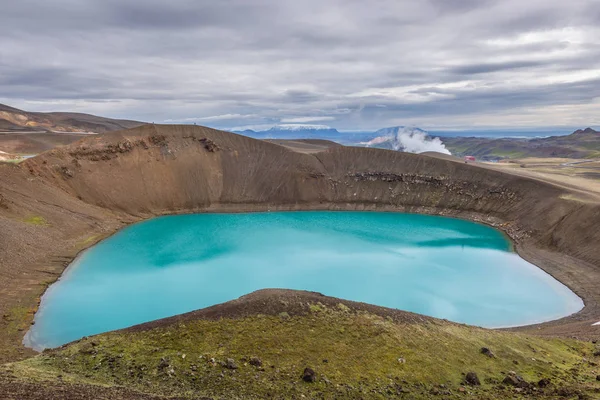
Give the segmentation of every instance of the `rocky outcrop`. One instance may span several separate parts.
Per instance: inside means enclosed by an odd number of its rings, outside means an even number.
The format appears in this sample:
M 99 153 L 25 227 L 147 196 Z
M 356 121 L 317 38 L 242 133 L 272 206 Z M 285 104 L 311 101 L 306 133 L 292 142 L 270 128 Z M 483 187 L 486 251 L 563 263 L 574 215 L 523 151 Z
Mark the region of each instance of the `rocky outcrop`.
M 238 367 L 234 359 L 230 358 L 227 358 L 225 362 L 223 363 L 223 367 L 227 369 L 233 370 L 238 369 Z
M 249 364 L 256 367 L 262 367 L 262 363 L 263 364 L 261 359 L 257 357 L 253 357 L 249 360 Z
M 198 140 L 200 141 L 199 142 L 204 145 L 204 148 L 208 151 L 213 153 L 220 150 L 220 147 L 213 141 L 207 138 L 202 138 Z
M 91 161 L 107 161 L 116 158 L 120 154 L 131 152 L 136 147 L 140 147 L 147 150 L 149 147 L 147 143 L 143 138 L 135 141 L 125 140 L 114 143 L 107 144 L 103 143 L 82 144 L 69 151 L 68 154 L 75 160 L 85 159 Z M 60 149 L 56 151 L 60 154 Z
M 513 386 L 519 388 L 526 389 L 524 388 L 529 388 L 530 384 L 526 381 L 521 376 L 517 374 L 513 371 L 510 371 L 505 377 L 503 381 L 505 385 Z
M 480 352 L 484 355 L 490 358 L 495 358 L 495 354 L 488 348 L 485 347 L 481 348 Z
M 474 372 L 468 372 L 465 377 L 465 381 L 468 385 L 475 386 L 479 386 L 482 384 L 481 383 L 476 373 Z
M 308 367 L 304 369 L 304 370 L 301 377 L 304 382 L 306 382 L 311 383 L 316 381 L 316 374 L 314 370 Z

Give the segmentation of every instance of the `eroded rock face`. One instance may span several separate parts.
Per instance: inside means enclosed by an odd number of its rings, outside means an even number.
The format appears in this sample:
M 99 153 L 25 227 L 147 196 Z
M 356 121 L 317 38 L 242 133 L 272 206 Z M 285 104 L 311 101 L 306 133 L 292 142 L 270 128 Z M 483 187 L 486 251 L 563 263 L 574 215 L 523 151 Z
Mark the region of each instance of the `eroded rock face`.
M 519 198 L 517 193 L 505 187 L 501 187 L 487 188 L 483 185 L 468 181 L 462 180 L 458 180 L 450 175 L 430 176 L 432 175 L 406 173 L 398 174 L 382 172 L 361 172 L 348 174 L 347 176 L 357 182 L 366 181 L 374 182 L 399 183 L 409 185 L 418 185 L 445 190 L 463 196 L 467 196 L 471 198 L 478 199 L 493 197 L 513 201 Z
M 157 134 L 158 135 L 153 135 L 149 137 L 149 140 L 151 144 L 156 145 L 164 145 L 167 143 L 167 139 L 165 135 Z
M 348 174 L 348 176 L 353 178 L 357 181 L 372 181 L 395 182 L 402 182 L 425 183 L 435 185 L 441 185 L 444 179 L 426 175 L 406 174 L 399 174 L 380 172 L 362 172 L 358 173 Z
M 215 142 L 210 139 L 206 138 L 201 138 L 203 139 L 199 139 L 199 141 L 204 147 L 207 151 L 212 152 L 216 152 L 220 150 L 220 148 Z
M 61 166 L 63 167 L 59 167 L 59 172 L 67 179 L 71 178 L 74 176 L 74 172 L 72 170 L 65 166 Z
M 145 139 L 140 139 L 133 141 L 126 139 L 113 143 L 97 143 L 90 145 L 85 144 L 78 146 L 71 150 L 67 153 L 76 160 L 81 160 L 79 159 L 94 161 L 99 161 L 103 160 L 105 161 L 117 158 L 118 155 L 128 153 L 132 151 L 137 147 L 140 147 L 147 150 L 149 147 Z

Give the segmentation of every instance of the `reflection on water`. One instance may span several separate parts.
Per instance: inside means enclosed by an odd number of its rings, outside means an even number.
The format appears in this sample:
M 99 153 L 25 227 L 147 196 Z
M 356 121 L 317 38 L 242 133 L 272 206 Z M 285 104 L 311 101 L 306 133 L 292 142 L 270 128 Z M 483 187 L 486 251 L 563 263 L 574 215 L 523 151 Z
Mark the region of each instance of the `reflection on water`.
M 564 286 L 542 271 L 509 251 L 510 245 L 501 233 L 487 226 L 450 218 L 394 213 L 340 212 L 279 212 L 248 214 L 203 214 L 161 217 L 131 226 L 85 252 L 46 293 L 26 343 L 37 348 L 54 347 L 82 337 L 186 312 L 230 300 L 261 288 L 284 288 L 317 291 L 327 295 L 411 311 L 460 322 L 490 327 L 513 326 L 555 319 L 582 309 L 583 302 Z

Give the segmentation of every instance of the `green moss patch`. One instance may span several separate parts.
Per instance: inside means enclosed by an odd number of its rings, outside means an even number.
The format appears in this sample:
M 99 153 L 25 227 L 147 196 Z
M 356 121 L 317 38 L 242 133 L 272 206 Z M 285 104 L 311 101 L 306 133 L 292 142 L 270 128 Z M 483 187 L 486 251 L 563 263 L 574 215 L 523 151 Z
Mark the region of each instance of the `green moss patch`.
M 31 216 L 23 220 L 25 221 L 23 222 L 34 225 L 44 226 L 48 225 L 48 223 L 46 219 L 44 217 L 40 216 Z
M 21 340 L 25 332 L 29 329 L 31 321 L 35 312 L 35 308 L 18 305 L 10 308 L 0 315 L 0 348 L 5 349 L 0 356 L 0 362 L 4 359 L 22 359 L 27 355 L 33 353 L 33 351 L 25 351 L 16 347 L 12 344 Z
M 396 398 L 460 398 L 469 393 L 479 399 L 530 398 L 564 398 L 559 393 L 586 396 L 597 395 L 600 385 L 596 380 L 597 359 L 594 344 L 570 340 L 541 338 L 439 322 L 420 324 L 402 324 L 373 314 L 352 311 L 347 306 L 330 308 L 319 303 L 311 305 L 311 313 L 303 316 L 255 316 L 238 319 L 200 320 L 139 332 L 115 332 L 85 339 L 60 349 L 48 351 L 37 357 L 12 365 L 13 373 L 23 378 L 46 379 L 50 376 L 62 375 L 71 381 L 126 386 L 145 392 L 194 398 L 204 396 L 215 398 Z M 501 383 L 511 371 L 531 383 L 527 388 L 519 388 Z M 465 375 L 475 371 L 481 383 L 480 387 L 465 384 Z M 306 367 L 316 372 L 316 382 L 305 382 L 301 377 Z M 539 388 L 538 381 L 547 378 L 551 384 Z M 493 357 L 482 353 L 482 347 L 491 349 Z

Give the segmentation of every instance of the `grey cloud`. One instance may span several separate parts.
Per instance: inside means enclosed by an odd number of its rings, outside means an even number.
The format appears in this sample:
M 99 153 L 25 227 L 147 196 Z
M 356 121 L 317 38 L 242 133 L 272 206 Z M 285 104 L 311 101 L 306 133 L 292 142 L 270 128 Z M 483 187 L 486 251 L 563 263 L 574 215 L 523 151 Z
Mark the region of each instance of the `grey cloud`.
M 192 27 L 215 26 L 233 26 L 249 22 L 261 15 L 262 7 L 239 0 L 224 0 L 216 2 L 184 0 L 175 1 L 141 0 L 89 0 L 85 1 L 71 0 L 20 0 L 3 5 L 3 14 L 11 17 L 6 19 L 5 26 L 18 25 L 41 30 L 52 30 L 59 32 L 66 29 L 81 28 L 88 30 L 101 30 L 117 27 L 130 30 L 141 29 L 161 29 L 182 30 Z M 39 24 L 42 20 L 48 21 L 44 24 Z
M 474 10 L 476 9 L 488 7 L 492 1 L 488 0 L 430 0 L 430 3 L 437 9 L 443 12 L 454 13 L 462 13 Z
M 310 116 L 335 117 L 331 124 L 341 129 L 371 129 L 395 123 L 404 117 L 439 125 L 456 118 L 471 118 L 477 112 L 479 119 L 521 108 L 587 104 L 600 94 L 594 71 L 599 72 L 600 32 L 590 21 L 600 12 L 596 0 L 579 0 L 571 4 L 541 0 L 431 0 L 422 2 L 390 0 L 371 2 L 355 0 L 256 1 L 240 0 L 208 1 L 188 0 L 23 0 L 6 2 L 0 14 L 0 95 L 5 102 L 35 110 L 77 107 L 79 111 L 156 121 L 195 118 L 223 127 L 276 122 L 285 119 Z M 220 115 L 258 116 L 234 121 L 200 119 Z M 459 82 L 476 80 L 475 90 L 461 90 Z M 531 34 L 535 39 L 522 39 Z
M 259 18 L 265 10 L 261 7 L 247 2 L 236 0 L 225 0 L 210 2 L 199 2 L 190 0 L 175 2 L 155 1 L 157 0 L 131 2 L 110 0 L 101 2 L 106 5 L 108 11 L 107 15 L 110 22 L 118 26 L 126 26 L 132 28 L 182 30 L 181 29 L 228 26 L 233 27 L 248 24 Z
M 523 11 L 516 13 L 508 18 L 501 19 L 498 24 L 491 24 L 486 28 L 496 32 L 527 32 L 534 31 L 541 28 L 546 29 L 561 27 L 568 25 L 570 21 L 559 14 L 565 10 L 563 10 L 552 7 L 548 9 L 535 9 L 523 12 Z
M 513 61 L 515 62 L 499 63 L 474 64 L 455 67 L 448 69 L 451 74 L 465 75 L 479 74 L 523 68 L 526 68 L 544 65 L 544 63 L 540 61 Z
M 457 113 L 466 114 L 472 114 L 485 113 L 496 110 L 517 109 L 523 107 L 559 105 L 566 101 L 570 104 L 582 104 L 591 102 L 600 90 L 600 79 L 596 79 L 572 84 L 563 84 L 549 85 L 532 88 L 524 88 L 508 90 L 490 90 L 482 92 L 474 92 L 462 93 L 449 90 L 444 93 L 455 94 L 455 98 L 422 104 L 399 104 L 391 102 L 385 102 L 386 108 L 382 110 L 373 106 L 365 107 L 362 112 L 368 114 L 375 114 L 382 116 L 390 113 L 404 117 L 412 117 L 436 115 L 451 116 Z
M 2 92 L 5 96 L 12 93 L 16 95 L 23 93 L 38 99 L 48 98 L 67 99 L 99 99 L 108 100 L 111 96 L 110 90 L 105 89 L 112 85 L 111 80 L 103 77 L 81 75 L 79 70 L 72 68 L 50 67 L 37 67 L 17 69 L 5 68 L 0 67 L 0 85 L 3 89 Z M 44 89 L 38 92 L 39 88 Z
M 316 100 L 322 95 L 308 91 L 300 90 L 287 90 L 282 97 L 284 101 L 287 101 L 295 103 L 304 103 Z

